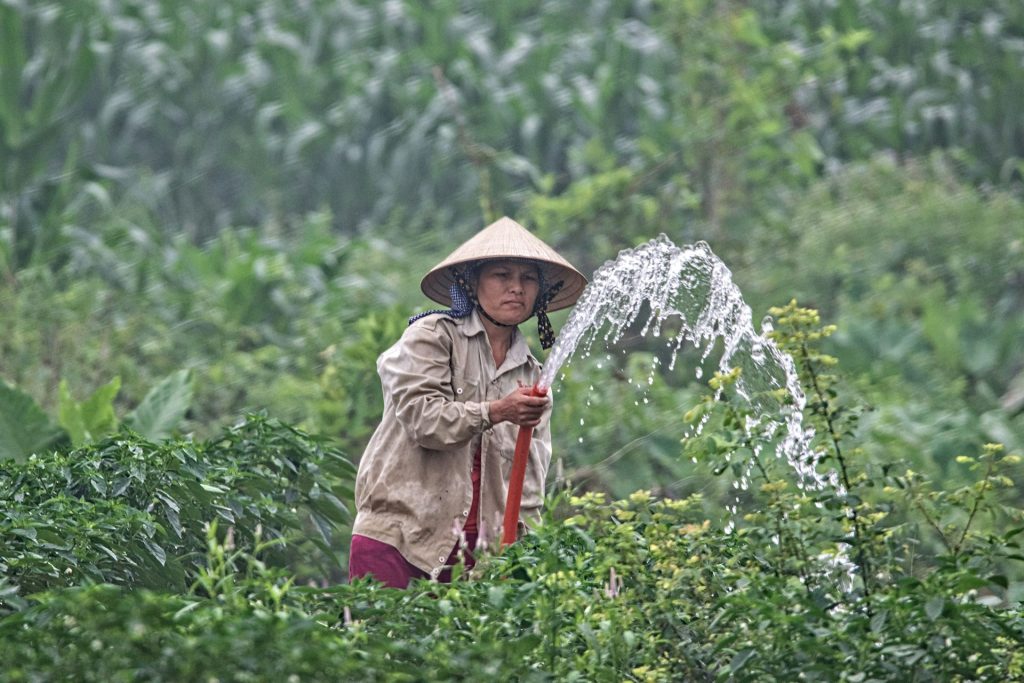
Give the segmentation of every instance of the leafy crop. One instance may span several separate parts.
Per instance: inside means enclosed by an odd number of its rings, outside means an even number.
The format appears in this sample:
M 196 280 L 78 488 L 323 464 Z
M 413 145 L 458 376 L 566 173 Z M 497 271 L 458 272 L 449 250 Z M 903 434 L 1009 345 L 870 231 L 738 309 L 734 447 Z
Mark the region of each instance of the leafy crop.
M 84 448 L 32 456 L 24 463 L 6 466 L 0 474 L 0 534 L 6 541 L 0 549 L 0 571 L 22 596 L 49 588 L 94 582 L 153 588 L 172 592 L 184 590 L 203 567 L 207 525 L 218 520 L 238 541 L 251 543 L 254 538 L 277 540 L 302 548 L 302 563 L 293 562 L 283 546 L 276 549 L 275 562 L 303 571 L 314 565 L 320 574 L 337 573 L 337 535 L 351 517 L 345 501 L 351 498 L 352 465 L 337 451 L 296 430 L 257 416 L 252 416 L 208 442 L 172 441 L 154 444 L 126 431 Z
M 226 2 L 214 9 L 156 0 L 80 0 L 56 5 L 4 3 L 0 110 L 3 222 L 0 268 L 9 279 L 30 265 L 67 266 L 73 249 L 114 218 L 130 232 L 183 233 L 198 244 L 229 227 L 266 224 L 291 232 L 311 213 L 327 211 L 336 229 L 351 236 L 388 226 L 442 224 L 462 235 L 483 219 L 536 206 L 537 223 L 547 226 L 545 202 L 570 202 L 595 190 L 618 218 L 664 224 L 672 216 L 705 221 L 716 239 L 736 241 L 778 209 L 779 199 L 836 164 L 866 159 L 882 148 L 904 157 L 950 149 L 969 179 L 1020 186 L 1022 149 L 1019 95 L 1021 10 L 1014 0 L 1000 0 L 979 11 L 971 3 L 931 0 L 908 4 L 863 0 L 824 4 L 811 0 L 646 3 L 620 0 L 580 10 L 568 0 L 521 3 L 511 10 L 485 2 L 433 5 L 316 0 L 299 8 L 280 0 Z M 583 232 L 584 218 L 615 226 L 618 234 L 633 236 L 607 213 L 585 215 L 564 241 L 574 259 L 589 265 L 590 240 L 616 240 Z
M 699 498 L 662 501 L 642 492 L 611 504 L 595 494 L 561 503 L 570 516 L 559 520 L 550 516 L 525 540 L 480 564 L 472 580 L 447 585 L 419 582 L 406 591 L 387 590 L 365 580 L 324 589 L 299 586 L 278 571 L 266 567 L 252 546 L 233 548 L 210 538 L 206 578 L 182 595 L 94 586 L 47 593 L 35 606 L 0 620 L 0 654 L 20 653 L 7 676 L 22 681 L 41 674 L 100 681 L 124 675 L 143 680 L 209 677 L 238 681 L 247 677 L 313 680 L 443 681 L 483 675 L 512 680 L 776 680 L 798 678 L 810 680 L 1020 680 L 1024 673 L 1020 644 L 1024 642 L 1024 615 L 1016 608 L 995 607 L 978 600 L 978 588 L 986 583 L 973 572 L 946 567 L 914 577 L 901 572 L 878 582 L 869 611 L 830 568 L 830 560 L 807 558 L 805 576 L 789 573 L 756 523 L 730 533 L 705 518 Z M 810 542 L 830 543 L 806 518 Z M 818 508 L 804 504 L 801 515 Z
M 809 490 L 784 460 L 771 457 L 744 431 L 743 406 L 707 400 L 692 414 L 709 418 L 682 450 L 739 487 L 734 510 L 721 512 L 698 494 L 669 500 L 642 490 L 616 502 L 597 492 L 552 497 L 540 525 L 512 547 L 481 549 L 477 566 L 448 586 L 421 580 L 402 592 L 365 579 L 328 587 L 304 585 L 278 554 L 297 518 L 273 504 L 278 495 L 315 511 L 318 499 L 301 479 L 311 460 L 297 457 L 314 444 L 293 430 L 257 418 L 204 447 L 173 442 L 146 455 L 154 468 L 122 492 L 132 516 L 114 506 L 119 496 L 96 495 L 144 462 L 117 451 L 116 441 L 78 452 L 81 462 L 32 460 L 18 473 L 49 471 L 18 491 L 42 501 L 78 501 L 74 514 L 94 521 L 65 531 L 99 556 L 113 527 L 129 542 L 145 534 L 146 525 L 175 527 L 163 490 L 195 505 L 195 516 L 179 505 L 181 527 L 188 530 L 187 581 L 141 581 L 112 572 L 95 578 L 122 585 L 76 585 L 91 576 L 62 580 L 37 572 L 39 594 L 19 595 L 6 577 L 0 591 L 12 611 L 0 619 L 0 649 L 10 680 L 73 676 L 80 680 L 251 679 L 437 681 L 483 676 L 514 680 L 616 680 L 1024 681 L 1024 613 L 1013 583 L 1019 574 L 1024 511 L 1007 502 L 1010 470 L 1020 459 L 995 444 L 962 461 L 974 480 L 961 490 L 943 491 L 920 474 L 869 459 L 858 445 L 856 400 L 845 389 L 833 358 L 819 349 L 834 329 L 820 324 L 815 313 L 792 304 L 776 310 L 776 341 L 795 355 L 809 399 L 807 418 L 819 434 L 809 455 L 829 485 Z M 185 448 L 205 456 L 200 482 L 230 482 L 229 504 L 194 502 L 181 491 L 196 489 L 172 464 Z M 160 559 L 139 553 L 115 564 L 123 569 Z M 264 462 L 248 477 L 234 469 L 241 463 Z M 275 466 L 285 455 L 299 470 Z M 718 386 L 735 375 L 717 375 L 710 383 Z M 256 505 L 253 490 L 269 495 Z M 132 501 L 151 501 L 148 512 Z
M 500 680 L 1024 680 L 1021 553 L 1022 315 L 1022 5 L 1015 0 L 975 3 L 952 0 L 726 0 L 484 3 L 241 0 L 185 6 L 165 0 L 0 1 L 0 501 L 0 653 L 6 679 L 147 680 L 456 680 L 484 675 Z M 353 468 L 332 443 L 357 455 L 380 413 L 373 361 L 424 304 L 417 279 L 467 234 L 502 212 L 518 217 L 585 271 L 661 231 L 680 243 L 708 239 L 758 312 L 792 296 L 818 307 L 836 331 L 795 305 L 774 310 L 777 338 L 799 361 L 816 438 L 808 460 L 831 484 L 814 492 L 796 486 L 790 467 L 746 433 L 744 407 L 702 400 L 698 354 L 685 350 L 671 373 L 659 341 L 632 336 L 606 354 L 575 360 L 555 387 L 553 492 L 548 516 L 527 540 L 483 559 L 471 580 L 391 592 L 367 582 L 319 587 L 341 579 Z M 264 410 L 294 427 L 256 416 L 230 427 L 236 415 Z
M 115 410 L 115 400 L 122 384 L 119 376 L 100 387 L 84 401 L 79 402 L 72 397 L 66 381 L 62 380 L 59 385 L 58 428 L 30 396 L 0 381 L 0 423 L 5 427 L 0 446 L 0 459 L 23 460 L 33 454 L 44 452 L 50 447 L 68 440 L 75 448 L 91 443 L 117 430 L 119 423 Z M 150 390 L 136 408 L 125 416 L 124 421 L 136 434 L 151 440 L 167 438 L 183 419 L 190 405 L 193 391 L 193 381 L 190 371 L 182 370 L 171 374 Z

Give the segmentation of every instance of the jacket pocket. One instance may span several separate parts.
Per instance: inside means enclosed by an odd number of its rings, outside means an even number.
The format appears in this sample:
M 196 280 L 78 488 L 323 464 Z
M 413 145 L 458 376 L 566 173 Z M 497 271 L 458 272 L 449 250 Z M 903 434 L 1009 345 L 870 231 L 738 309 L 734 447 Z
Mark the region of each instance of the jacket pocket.
M 459 402 L 474 401 L 479 401 L 480 397 L 479 382 L 459 375 L 453 375 L 452 380 L 452 389 L 455 401 Z

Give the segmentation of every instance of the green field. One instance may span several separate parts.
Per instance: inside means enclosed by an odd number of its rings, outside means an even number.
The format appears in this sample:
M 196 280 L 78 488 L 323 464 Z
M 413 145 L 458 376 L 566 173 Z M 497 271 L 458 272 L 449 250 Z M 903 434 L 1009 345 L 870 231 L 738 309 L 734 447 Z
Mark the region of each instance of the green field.
M 501 680 L 1024 681 L 1024 53 L 1024 5 L 1015 0 L 723 0 L 454 2 L 73 0 L 59 3 L 0 0 L 0 651 L 3 680 L 458 680 L 485 675 Z M 774 340 L 795 358 L 807 400 L 803 422 L 815 429 L 812 466 L 835 485 L 804 491 L 789 466 L 743 429 L 751 408 L 728 389 L 735 378 L 690 347 L 669 372 L 664 341 L 632 331 L 614 345 L 569 362 L 554 387 L 553 458 L 545 523 L 525 541 L 485 557 L 472 580 L 396 593 L 346 578 L 355 465 L 383 407 L 374 359 L 402 333 L 409 315 L 433 306 L 419 292 L 419 278 L 463 240 L 500 215 L 514 216 L 588 275 L 621 251 L 665 233 L 677 246 L 704 240 L 729 268 L 757 322 L 770 315 Z M 525 325 L 532 348 L 543 358 L 533 325 Z

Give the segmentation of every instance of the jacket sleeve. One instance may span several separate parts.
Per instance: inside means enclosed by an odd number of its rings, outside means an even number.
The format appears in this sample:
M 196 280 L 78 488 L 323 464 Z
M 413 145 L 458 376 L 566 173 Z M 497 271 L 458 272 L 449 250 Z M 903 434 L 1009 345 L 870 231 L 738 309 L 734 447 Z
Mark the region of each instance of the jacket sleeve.
M 491 427 L 487 402 L 456 401 L 451 368 L 452 340 L 443 326 L 427 323 L 410 326 L 396 345 L 380 356 L 377 366 L 384 391 L 391 396 L 397 419 L 411 439 L 423 448 L 435 450 L 451 450 L 462 446 L 476 435 Z

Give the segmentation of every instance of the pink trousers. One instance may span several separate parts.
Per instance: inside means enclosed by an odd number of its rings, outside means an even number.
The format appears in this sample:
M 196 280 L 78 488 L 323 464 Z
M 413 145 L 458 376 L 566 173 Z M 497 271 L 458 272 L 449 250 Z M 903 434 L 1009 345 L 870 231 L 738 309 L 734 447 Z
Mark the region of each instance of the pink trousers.
M 390 545 L 361 535 L 353 535 L 350 548 L 349 563 L 349 580 L 365 576 L 371 576 L 389 587 L 402 589 L 407 588 L 411 580 L 418 578 L 429 578 L 429 574 L 408 562 L 397 549 Z M 475 547 L 478 536 L 474 533 L 465 533 L 466 549 L 463 553 L 459 543 L 455 544 L 445 564 L 449 567 L 458 563 L 460 551 L 465 568 L 472 568 L 476 562 L 471 552 Z M 438 575 L 438 581 L 448 584 L 451 580 L 451 570 L 447 568 Z

